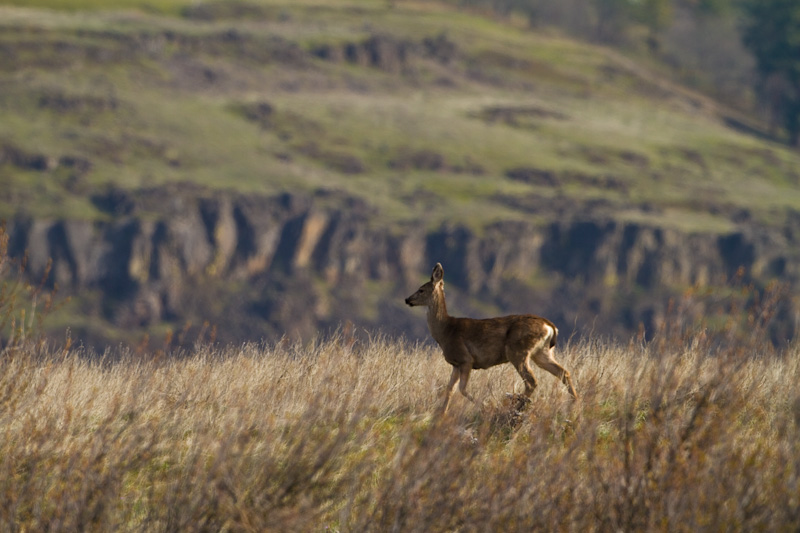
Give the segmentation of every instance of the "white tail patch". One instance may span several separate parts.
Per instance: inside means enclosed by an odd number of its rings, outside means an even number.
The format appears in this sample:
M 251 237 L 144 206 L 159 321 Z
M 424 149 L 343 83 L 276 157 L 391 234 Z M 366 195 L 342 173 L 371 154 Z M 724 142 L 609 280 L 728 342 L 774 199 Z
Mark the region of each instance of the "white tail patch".
M 558 331 L 558 330 L 548 324 L 545 324 L 544 327 L 546 332 L 545 339 L 548 344 L 553 337 L 555 333 L 556 335 Z

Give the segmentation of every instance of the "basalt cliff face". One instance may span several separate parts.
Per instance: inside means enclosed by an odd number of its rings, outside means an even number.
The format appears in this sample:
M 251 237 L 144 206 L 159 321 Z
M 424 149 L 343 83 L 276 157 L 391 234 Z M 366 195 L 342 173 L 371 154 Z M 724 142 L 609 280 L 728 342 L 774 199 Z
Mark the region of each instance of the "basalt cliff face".
M 179 330 L 186 323 L 215 325 L 218 339 L 225 342 L 292 337 L 306 338 L 346 322 L 391 333 L 426 337 L 424 316 L 403 306 L 402 299 L 424 282 L 436 261 L 444 265 L 451 313 L 481 316 L 498 313 L 533 313 L 551 317 L 567 335 L 574 330 L 625 336 L 642 328 L 651 333 L 664 318 L 667 301 L 691 286 L 723 286 L 738 273 L 758 287 L 776 279 L 796 290 L 800 277 L 796 255 L 800 241 L 800 216 L 789 215 L 782 229 L 748 224 L 726 235 L 694 233 L 578 215 L 558 218 L 544 225 L 519 221 L 499 222 L 477 230 L 458 225 L 444 225 L 431 229 L 419 223 L 382 227 L 379 214 L 361 201 L 331 193 L 310 195 L 286 194 L 275 197 L 248 196 L 174 187 L 145 190 L 134 193 L 111 190 L 94 198 L 95 204 L 109 215 L 104 221 L 34 219 L 21 214 L 8 223 L 10 253 L 15 256 L 27 255 L 27 275 L 38 280 L 52 261 L 48 282 L 75 296 L 83 314 L 94 317 L 100 326 L 79 328 L 72 334 L 95 346 L 109 340 L 101 326 L 142 336 L 147 329 L 166 322 Z M 779 340 L 793 336 L 794 311 L 790 300 L 782 306 L 783 325 L 773 333 Z

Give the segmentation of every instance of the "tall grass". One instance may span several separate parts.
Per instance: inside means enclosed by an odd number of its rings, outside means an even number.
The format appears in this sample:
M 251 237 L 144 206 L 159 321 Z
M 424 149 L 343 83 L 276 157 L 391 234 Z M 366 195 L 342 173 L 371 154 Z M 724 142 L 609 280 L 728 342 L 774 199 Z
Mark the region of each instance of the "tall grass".
M 796 530 L 800 524 L 800 393 L 797 388 L 800 366 L 797 347 L 770 356 L 721 350 L 713 354 L 684 343 L 623 346 L 603 341 L 585 341 L 561 347 L 559 357 L 572 372 L 582 400 L 574 404 L 558 381 L 538 371 L 540 385 L 526 411 L 516 411 L 504 394 L 521 385 L 511 366 L 478 372 L 470 385 L 476 405 L 456 396 L 451 414 L 442 421 L 433 416 L 449 371 L 439 352 L 431 347 L 377 336 L 358 342 L 340 335 L 305 346 L 283 343 L 222 348 L 206 346 L 162 357 L 123 351 L 92 358 L 78 351 L 37 348 L 16 351 L 0 360 L 0 527 L 4 530 L 192 531 L 197 530 L 264 531 L 339 531 L 724 530 Z

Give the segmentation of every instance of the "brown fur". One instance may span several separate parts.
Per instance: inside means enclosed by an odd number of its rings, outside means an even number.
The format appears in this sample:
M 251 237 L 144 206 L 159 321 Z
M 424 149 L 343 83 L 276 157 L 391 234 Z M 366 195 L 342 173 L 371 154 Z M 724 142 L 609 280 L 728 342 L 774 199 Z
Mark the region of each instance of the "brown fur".
M 531 366 L 531 360 L 538 366 L 554 375 L 566 385 L 571 395 L 577 399 L 577 395 L 569 372 L 554 359 L 554 352 L 558 331 L 554 324 L 547 319 L 532 315 L 515 315 L 485 319 L 460 318 L 449 316 L 446 308 L 442 266 L 438 262 L 433 270 L 431 279 L 404 301 L 410 306 L 426 306 L 428 310 L 428 324 L 431 334 L 441 348 L 446 361 L 454 367 L 452 372 L 441 411 L 445 414 L 457 382 L 461 393 L 470 400 L 475 401 L 466 389 L 471 370 L 487 368 L 508 362 L 518 371 L 525 384 L 525 396 L 530 397 L 537 385 Z

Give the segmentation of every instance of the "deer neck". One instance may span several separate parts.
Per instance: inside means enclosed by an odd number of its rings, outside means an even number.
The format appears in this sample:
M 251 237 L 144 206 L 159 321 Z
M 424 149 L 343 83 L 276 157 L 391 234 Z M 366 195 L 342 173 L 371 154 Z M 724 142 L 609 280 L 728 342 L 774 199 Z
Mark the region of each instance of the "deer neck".
M 429 329 L 435 340 L 440 344 L 444 336 L 444 332 L 446 324 L 449 318 L 446 307 L 444 289 L 436 289 L 432 295 L 432 301 L 428 307 L 427 318 Z

